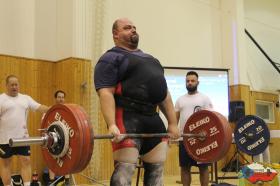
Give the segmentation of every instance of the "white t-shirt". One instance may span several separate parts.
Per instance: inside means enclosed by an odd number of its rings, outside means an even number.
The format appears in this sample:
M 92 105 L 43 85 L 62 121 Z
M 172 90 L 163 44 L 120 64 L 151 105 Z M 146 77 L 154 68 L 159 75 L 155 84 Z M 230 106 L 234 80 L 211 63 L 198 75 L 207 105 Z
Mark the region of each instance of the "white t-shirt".
M 8 96 L 8 95 L 4 93 L 0 95 L 0 144 L 7 144 L 10 138 L 20 138 L 29 137 L 29 136 L 27 128 L 27 118 L 29 109 L 33 110 L 33 111 L 37 110 L 40 106 L 40 104 L 33 100 L 30 96 L 21 94 L 19 94 L 15 97 Z
M 199 92 L 196 93 L 191 95 L 187 93 L 184 95 L 178 98 L 175 105 L 175 110 L 176 112 L 180 112 L 179 125 L 179 129 L 181 133 L 183 133 L 186 122 L 188 119 L 193 113 L 203 109 L 212 110 L 213 107 L 209 97 Z

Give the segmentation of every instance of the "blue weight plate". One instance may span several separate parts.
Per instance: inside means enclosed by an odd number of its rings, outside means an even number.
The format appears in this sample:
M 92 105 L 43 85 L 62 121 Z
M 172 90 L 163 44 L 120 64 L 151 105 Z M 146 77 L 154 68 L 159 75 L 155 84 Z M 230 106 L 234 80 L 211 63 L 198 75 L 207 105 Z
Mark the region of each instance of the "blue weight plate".
M 257 155 L 261 153 L 266 149 L 269 144 L 270 138 L 270 132 L 264 120 L 256 116 L 252 115 L 248 115 L 238 121 L 234 132 L 234 137 L 237 148 L 243 152 L 244 152 L 249 155 Z

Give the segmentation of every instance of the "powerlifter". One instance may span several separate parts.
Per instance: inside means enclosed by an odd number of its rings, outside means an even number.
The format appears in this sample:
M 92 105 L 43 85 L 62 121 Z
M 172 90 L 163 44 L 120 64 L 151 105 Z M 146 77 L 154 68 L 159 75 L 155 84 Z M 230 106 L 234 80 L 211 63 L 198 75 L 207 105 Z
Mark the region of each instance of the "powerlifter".
M 126 186 L 131 185 L 131 179 L 135 169 L 139 154 L 142 159 L 145 171 L 144 176 L 144 186 L 159 186 L 163 185 L 163 166 L 166 156 L 168 147 L 166 138 L 121 139 L 120 134 L 131 133 L 169 133 L 171 139 L 179 139 L 179 134 L 174 107 L 170 95 L 168 91 L 163 68 L 158 60 L 152 56 L 141 51 L 138 47 L 139 36 L 133 23 L 126 18 L 116 19 L 113 25 L 112 30 L 113 38 L 115 46 L 102 55 L 95 68 L 94 80 L 96 89 L 100 99 L 102 113 L 108 126 L 109 133 L 114 135 L 115 137 L 112 141 L 114 164 L 115 168 L 110 181 L 110 186 Z M 157 111 L 157 105 L 167 119 L 168 123 L 168 127 L 166 128 Z

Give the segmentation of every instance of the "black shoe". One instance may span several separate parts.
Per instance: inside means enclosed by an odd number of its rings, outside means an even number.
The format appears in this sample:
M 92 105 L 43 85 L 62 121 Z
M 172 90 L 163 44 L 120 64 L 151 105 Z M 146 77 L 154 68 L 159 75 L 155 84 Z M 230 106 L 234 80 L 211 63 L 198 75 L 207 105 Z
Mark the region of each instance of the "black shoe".
M 178 184 L 182 184 L 182 181 L 177 180 L 176 183 Z

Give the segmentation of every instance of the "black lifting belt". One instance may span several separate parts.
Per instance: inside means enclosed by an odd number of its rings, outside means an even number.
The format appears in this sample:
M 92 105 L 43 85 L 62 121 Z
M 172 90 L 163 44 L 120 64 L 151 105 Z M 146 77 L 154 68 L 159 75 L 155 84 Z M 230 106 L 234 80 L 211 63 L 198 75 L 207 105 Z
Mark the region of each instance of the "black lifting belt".
M 124 97 L 119 95 L 114 95 L 116 104 L 117 106 L 122 107 L 127 111 L 134 111 L 138 113 L 140 113 L 146 115 L 153 115 L 157 113 L 156 110 L 157 106 L 150 103 L 145 102 L 133 99 L 128 97 Z

